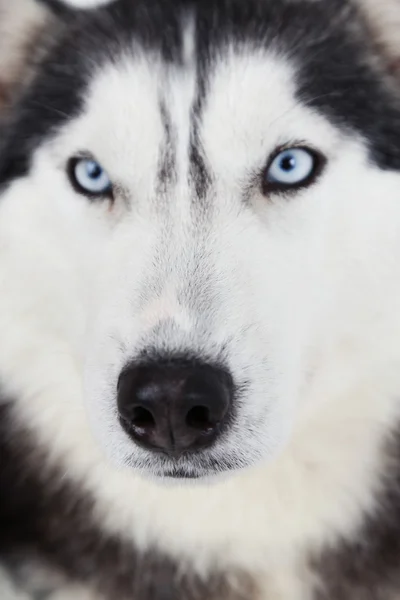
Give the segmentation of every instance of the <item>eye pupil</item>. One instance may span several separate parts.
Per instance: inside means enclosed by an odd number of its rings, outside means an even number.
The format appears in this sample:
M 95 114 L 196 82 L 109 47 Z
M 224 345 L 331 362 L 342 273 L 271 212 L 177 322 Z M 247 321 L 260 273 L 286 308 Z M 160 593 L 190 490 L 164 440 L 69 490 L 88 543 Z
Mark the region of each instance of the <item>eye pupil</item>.
M 285 171 L 289 171 L 293 170 L 296 166 L 296 161 L 295 157 L 291 155 L 287 155 L 282 158 L 280 164 L 281 168 Z
M 94 179 L 98 179 L 102 174 L 102 170 L 100 166 L 96 163 L 92 161 L 88 161 L 87 166 L 87 173 L 90 178 Z

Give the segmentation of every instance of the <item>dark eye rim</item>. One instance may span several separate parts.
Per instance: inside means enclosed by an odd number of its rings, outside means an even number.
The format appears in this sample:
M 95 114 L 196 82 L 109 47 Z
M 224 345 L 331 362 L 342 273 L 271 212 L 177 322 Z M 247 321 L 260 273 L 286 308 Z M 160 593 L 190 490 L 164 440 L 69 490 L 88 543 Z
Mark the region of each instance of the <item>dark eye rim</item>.
M 84 160 L 98 162 L 94 157 L 89 154 L 85 153 L 72 157 L 68 160 L 66 170 L 69 181 L 72 187 L 78 194 L 83 195 L 92 200 L 107 199 L 114 200 L 113 187 L 111 182 L 109 186 L 106 191 L 96 192 L 90 192 L 85 188 L 80 185 L 75 176 L 75 169 L 78 163 Z
M 262 172 L 262 193 L 266 196 L 273 194 L 280 194 L 285 195 L 295 193 L 300 190 L 311 186 L 318 180 L 325 168 L 327 161 L 327 157 L 315 148 L 304 143 L 296 143 L 292 144 L 287 144 L 276 148 L 269 158 L 266 166 Z M 288 150 L 303 150 L 309 153 L 314 158 L 314 167 L 309 176 L 300 182 L 292 184 L 286 184 L 278 182 L 270 181 L 267 178 L 268 171 L 279 154 Z

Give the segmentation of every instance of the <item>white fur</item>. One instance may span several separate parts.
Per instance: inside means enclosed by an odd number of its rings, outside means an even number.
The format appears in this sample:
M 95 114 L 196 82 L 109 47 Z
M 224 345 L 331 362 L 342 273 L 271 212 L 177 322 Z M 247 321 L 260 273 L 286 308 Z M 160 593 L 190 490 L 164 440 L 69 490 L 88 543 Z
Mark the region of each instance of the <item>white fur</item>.
M 92 9 L 104 5 L 109 4 L 115 0 L 60 0 L 65 4 L 72 8 L 83 9 Z
M 202 143 L 215 179 L 208 199 L 211 225 L 204 235 L 207 253 L 202 253 L 188 207 L 193 191 L 187 183 L 188 122 L 193 94 L 193 74 L 188 45 L 186 75 L 163 71 L 155 58 L 130 59 L 95 74 L 83 114 L 36 152 L 31 175 L 8 188 L 0 202 L 0 378 L 15 401 L 15 417 L 30 427 L 49 451 L 49 461 L 62 465 L 70 478 L 96 496 L 96 512 L 104 528 L 145 547 L 153 542 L 170 553 L 192 561 L 201 573 L 216 563 L 238 565 L 258 574 L 275 599 L 307 600 L 311 585 L 304 576 L 303 552 L 355 531 L 366 511 L 372 511 L 384 461 L 383 446 L 399 412 L 397 395 L 400 383 L 400 276 L 400 177 L 370 166 L 362 140 L 348 139 L 321 117 L 294 99 L 291 68 L 277 56 L 234 52 L 215 69 L 201 127 Z M 163 348 L 216 355 L 224 343 L 233 377 L 250 382 L 234 427 L 218 445 L 217 456 L 233 453 L 244 468 L 220 481 L 191 487 L 163 486 L 128 468 L 130 462 L 138 459 L 152 467 L 152 458 L 129 441 L 116 421 L 115 392 L 119 370 L 142 348 L 151 327 L 168 314 L 177 324 L 155 340 Z M 327 170 L 314 186 L 288 199 L 262 196 L 257 185 L 248 188 L 245 204 L 242 190 L 276 147 L 293 140 L 304 140 L 320 149 L 328 158 Z M 92 151 L 122 191 L 113 208 L 107 203 L 92 204 L 72 190 L 63 169 L 68 158 L 83 149 Z M 164 92 L 177 133 L 179 168 L 176 188 L 158 193 L 156 175 L 164 134 L 158 107 L 160 88 Z M 178 292 L 190 282 L 202 296 L 204 286 L 196 287 L 196 277 L 205 276 L 207 304 L 197 312 L 178 301 Z M 149 273 L 159 279 L 161 292 L 141 297 L 142 285 Z M 153 259 L 159 240 L 166 242 L 166 261 Z

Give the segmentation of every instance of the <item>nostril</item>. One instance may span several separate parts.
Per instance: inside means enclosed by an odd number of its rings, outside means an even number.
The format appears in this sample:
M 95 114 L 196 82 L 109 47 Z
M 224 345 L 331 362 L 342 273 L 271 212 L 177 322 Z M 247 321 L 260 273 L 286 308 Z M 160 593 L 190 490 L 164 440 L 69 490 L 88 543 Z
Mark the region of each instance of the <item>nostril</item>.
M 134 408 L 131 420 L 131 425 L 140 429 L 144 429 L 149 430 L 155 428 L 156 425 L 155 420 L 151 412 L 147 409 L 143 407 L 139 406 Z
M 215 423 L 211 422 L 209 409 L 204 406 L 194 406 L 188 413 L 185 420 L 186 421 L 186 425 L 192 428 L 200 430 L 205 431 L 215 428 Z

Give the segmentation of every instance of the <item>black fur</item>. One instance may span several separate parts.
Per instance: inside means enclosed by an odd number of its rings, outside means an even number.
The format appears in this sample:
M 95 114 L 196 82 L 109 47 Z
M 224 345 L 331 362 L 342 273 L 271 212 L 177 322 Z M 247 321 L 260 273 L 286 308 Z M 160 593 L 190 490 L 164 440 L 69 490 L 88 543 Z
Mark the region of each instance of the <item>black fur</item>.
M 38 71 L 38 75 L 16 109 L 13 121 L 2 134 L 3 140 L 0 149 L 0 186 L 27 173 L 33 151 L 42 141 L 79 112 L 85 88 L 93 72 L 93 66 L 112 60 L 129 47 L 135 52 L 135 45 L 159 51 L 166 63 L 182 64 L 182 26 L 188 14 L 194 14 L 197 39 L 198 93 L 193 112 L 192 174 L 198 196 L 204 196 L 211 176 L 196 133 L 196 120 L 200 119 L 203 100 L 207 93 L 207 75 L 210 63 L 229 41 L 273 48 L 294 64 L 297 75 L 297 94 L 300 101 L 314 107 L 337 125 L 362 136 L 369 143 L 371 160 L 383 168 L 399 170 L 400 166 L 400 104 L 384 80 L 382 71 L 369 60 L 368 53 L 374 50 L 369 41 L 369 32 L 347 0 L 331 0 L 327 2 L 298 2 L 291 0 L 175 0 L 118 0 L 109 6 L 94 10 L 76 11 L 59 8 L 64 31 Z M 60 8 L 61 3 L 49 2 Z
M 107 599 L 133 600 L 257 600 L 255 585 L 245 573 L 223 573 L 216 570 L 204 580 L 192 571 L 189 565 L 182 565 L 155 549 L 140 553 L 132 544 L 104 532 L 93 516 L 93 499 L 80 493 L 61 471 L 49 467 L 45 451 L 32 442 L 28 431 L 16 428 L 11 417 L 11 409 L 5 404 L 1 404 L 0 410 L 0 558 L 6 561 L 19 555 L 40 560 L 61 572 L 69 580 L 84 583 L 97 590 Z
M 192 571 L 190 565 L 179 564 L 155 548 L 144 553 L 137 550 L 134 545 L 104 532 L 93 516 L 94 499 L 82 494 L 62 472 L 49 466 L 46 452 L 34 442 L 29 431 L 16 426 L 11 405 L 1 403 L 0 408 L 0 561 L 17 563 L 21 558 L 38 560 L 55 569 L 69 581 L 83 583 L 100 592 L 106 600 L 117 597 L 122 600 L 261 600 L 254 581 L 245 573 L 234 572 L 226 573 L 216 570 L 205 580 Z M 388 447 L 388 471 L 382 481 L 382 488 L 376 513 L 368 517 L 364 525 L 352 539 L 333 544 L 310 558 L 310 568 L 314 571 L 318 583 L 313 600 L 393 600 L 400 587 L 400 439 L 396 433 Z
M 313 557 L 312 564 L 321 584 L 315 600 L 394 600 L 399 597 L 400 583 L 400 436 L 398 431 L 389 441 L 387 449 L 388 469 L 382 478 L 382 488 L 376 513 L 368 516 L 362 529 L 352 540 L 344 540 L 327 548 L 319 555 Z

